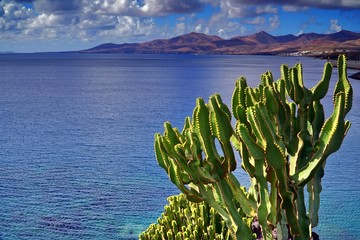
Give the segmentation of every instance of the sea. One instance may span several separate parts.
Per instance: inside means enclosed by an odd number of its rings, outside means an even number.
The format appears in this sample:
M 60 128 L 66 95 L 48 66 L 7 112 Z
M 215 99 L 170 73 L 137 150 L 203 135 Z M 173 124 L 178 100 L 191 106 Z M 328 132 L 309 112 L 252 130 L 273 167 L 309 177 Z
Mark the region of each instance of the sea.
M 303 65 L 305 86 L 311 89 L 321 77 L 325 61 L 306 57 L 193 55 L 163 55 L 46 53 L 40 54 L 0 54 L 0 240 L 55 239 L 67 240 L 90 239 L 108 239 L 133 240 L 162 214 L 168 196 L 178 194 L 179 190 L 171 183 L 164 170 L 157 165 L 153 149 L 154 133 L 163 132 L 163 122 L 170 121 L 174 127 L 182 129 L 185 116 L 191 116 L 197 98 L 202 97 L 207 101 L 211 94 L 220 93 L 224 102 L 230 106 L 231 97 L 236 79 L 245 75 L 250 86 L 257 86 L 262 73 L 271 70 L 276 80 L 279 76 L 279 68 L 282 63 L 292 66 L 300 61 Z M 353 122 L 340 150 L 328 158 L 321 196 L 320 223 L 314 230 L 325 240 L 338 239 L 360 240 L 360 152 L 359 148 L 360 126 L 360 81 L 350 80 L 354 90 L 353 108 L 346 118 Z M 323 100 L 327 117 L 332 113 L 332 94 L 337 77 L 337 69 L 334 70 L 329 93 Z M 246 172 L 242 171 L 239 163 L 235 174 L 245 187 L 249 182 Z M 355 70 L 348 70 L 350 76 Z

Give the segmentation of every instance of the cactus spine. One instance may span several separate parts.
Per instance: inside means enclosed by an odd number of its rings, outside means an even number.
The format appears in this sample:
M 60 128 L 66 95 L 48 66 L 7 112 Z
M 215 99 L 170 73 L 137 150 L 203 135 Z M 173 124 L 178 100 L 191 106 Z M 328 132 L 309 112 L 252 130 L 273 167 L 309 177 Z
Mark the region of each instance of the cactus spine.
M 333 94 L 334 108 L 330 117 L 325 121 L 323 106 L 320 101 L 328 92 L 332 68 L 330 63 L 325 64 L 322 79 L 311 90 L 304 86 L 301 63 L 289 68 L 285 65 L 281 65 L 281 77 L 275 82 L 270 71 L 261 75 L 261 83 L 255 88 L 247 86 L 246 79 L 242 77 L 237 81 L 232 98 L 232 111 L 224 104 L 218 94 L 211 96 L 207 104 L 202 98 L 197 99 L 192 118 L 187 117 L 182 132 L 167 122 L 164 125 L 165 131 L 163 135 L 155 134 L 155 151 L 159 165 L 165 169 L 171 180 L 187 197 L 191 201 L 198 202 L 205 201 L 222 216 L 234 239 L 251 239 L 252 235 L 251 230 L 244 217 L 249 216 L 257 217 L 261 226 L 263 239 L 272 239 L 271 230 L 278 227 L 278 239 L 286 239 L 287 230 L 284 226 L 288 225 L 292 236 L 296 239 L 311 239 L 311 228 L 317 225 L 320 200 L 321 184 L 327 157 L 339 149 L 351 123 L 344 120 L 352 105 L 352 89 L 346 74 L 346 56 L 339 56 L 338 65 L 339 77 Z M 233 147 L 239 152 L 242 162 L 241 166 L 249 174 L 252 184 L 246 192 L 231 172 L 237 167 Z M 306 209 L 304 188 L 309 192 L 309 209 Z M 236 118 L 235 128 L 231 124 L 231 114 Z

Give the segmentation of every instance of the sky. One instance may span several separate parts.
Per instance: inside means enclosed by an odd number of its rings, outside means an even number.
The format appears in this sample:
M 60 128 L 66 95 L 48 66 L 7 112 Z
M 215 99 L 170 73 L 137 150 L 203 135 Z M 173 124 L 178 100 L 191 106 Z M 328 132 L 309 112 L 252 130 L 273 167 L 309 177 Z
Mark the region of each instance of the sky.
M 343 30 L 360 32 L 360 0 L 188 0 L 184 1 L 178 0 L 0 0 L 0 52 L 35 52 L 80 50 L 90 48 L 103 43 L 124 43 L 143 42 L 156 39 L 168 38 L 192 32 L 196 32 L 219 36 L 226 39 L 236 36 L 243 36 L 265 31 L 275 36 L 290 34 L 296 35 L 313 32 L 320 33 L 333 33 Z

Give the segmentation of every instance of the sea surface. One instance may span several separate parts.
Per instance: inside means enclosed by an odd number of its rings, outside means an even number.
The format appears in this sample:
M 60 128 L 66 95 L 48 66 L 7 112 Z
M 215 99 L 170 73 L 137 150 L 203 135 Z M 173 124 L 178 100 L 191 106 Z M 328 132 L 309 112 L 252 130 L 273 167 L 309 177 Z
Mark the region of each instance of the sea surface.
M 212 93 L 220 93 L 229 107 L 235 80 L 242 75 L 247 78 L 249 85 L 256 86 L 262 73 L 270 69 L 278 79 L 280 64 L 285 63 L 291 66 L 299 61 L 303 62 L 305 85 L 310 88 L 321 78 L 324 61 L 307 58 L 261 56 L 206 56 L 184 55 L 49 54 L 0 55 L 0 240 L 43 239 L 62 239 L 66 240 L 85 239 L 134 239 L 161 215 L 168 196 L 180 193 L 172 184 L 163 169 L 158 166 L 153 153 L 153 137 L 156 132 L 163 132 L 163 121 L 169 121 L 178 128 L 182 128 L 184 118 L 192 113 L 197 96 L 207 100 Z M 323 185 L 319 225 L 315 230 L 322 239 L 360 239 L 360 152 L 359 148 L 360 128 L 360 81 L 351 80 L 354 90 L 354 106 L 348 117 L 352 122 L 352 127 L 340 150 L 328 159 Z M 333 91 L 337 70 L 334 69 L 330 92 L 325 99 L 326 115 L 331 113 Z M 235 173 L 243 184 L 248 185 L 247 174 L 240 169 Z

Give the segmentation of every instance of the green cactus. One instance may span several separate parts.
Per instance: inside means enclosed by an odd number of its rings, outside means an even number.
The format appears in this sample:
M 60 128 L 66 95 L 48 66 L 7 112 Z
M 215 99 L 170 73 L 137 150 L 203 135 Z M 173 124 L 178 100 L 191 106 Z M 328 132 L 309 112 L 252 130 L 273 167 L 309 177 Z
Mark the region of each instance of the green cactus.
M 278 227 L 278 239 L 286 239 L 287 225 L 295 239 L 311 239 L 311 228 L 318 224 L 318 212 L 320 201 L 321 184 L 327 157 L 339 149 L 351 123 L 344 118 L 352 107 L 352 89 L 346 74 L 346 56 L 339 56 L 338 65 L 339 77 L 334 90 L 334 109 L 330 117 L 325 121 L 323 106 L 320 101 L 326 96 L 329 87 L 332 70 L 330 62 L 325 64 L 323 76 L 317 85 L 310 89 L 306 88 L 302 76 L 302 67 L 300 63 L 289 69 L 286 65 L 281 66 L 281 77 L 275 82 L 270 71 L 261 75 L 261 83 L 254 88 L 248 86 L 245 78 L 241 77 L 236 83 L 232 99 L 232 111 L 224 104 L 218 94 L 211 96 L 207 104 L 200 97 L 196 103 L 192 118 L 186 118 L 184 127 L 181 133 L 166 122 L 164 135 L 155 134 L 155 151 L 159 165 L 165 169 L 171 180 L 187 197 L 191 201 L 198 202 L 205 201 L 221 215 L 234 239 L 251 239 L 252 233 L 245 216 L 257 217 L 262 229 L 263 239 L 272 239 L 272 230 Z M 232 174 L 236 167 L 234 148 L 239 152 L 242 161 L 241 166 L 249 174 L 252 183 L 247 192 Z M 304 189 L 306 187 L 309 194 L 309 209 L 306 209 Z M 231 111 L 236 120 L 235 128 L 231 124 Z
M 185 239 L 194 240 L 231 240 L 230 232 L 221 216 L 205 202 L 197 203 L 189 202 L 186 198 L 184 194 L 181 194 L 176 196 L 172 196 L 168 198 L 169 205 L 164 207 L 164 212 L 158 220 L 158 224 L 151 224 L 144 232 L 140 234 L 139 239 L 144 240 L 160 239 L 169 240 L 181 240 Z M 251 219 L 248 219 L 248 224 L 251 225 Z
M 250 215 L 255 213 L 253 210 L 256 204 L 240 186 L 231 173 L 236 167 L 236 163 L 234 154 L 230 139 L 233 135 L 233 130 L 231 126 L 231 113 L 225 104 L 223 104 L 219 95 L 213 95 L 207 105 L 203 100 L 199 98 L 193 113 L 192 122 L 186 117 L 184 129 L 181 134 L 176 128 L 172 128 L 169 122 L 164 123 L 165 130 L 164 135 L 155 134 L 155 150 L 159 163 L 168 173 L 172 182 L 177 185 L 182 192 L 186 195 L 189 200 L 196 202 L 204 200 L 210 204 L 223 218 L 229 228 L 234 239 L 242 238 L 249 239 L 252 237 L 251 227 L 247 225 L 243 218 L 246 214 Z M 243 216 L 240 215 L 234 199 L 238 201 L 242 207 L 246 212 Z M 220 155 L 216 142 L 218 142 L 224 155 Z

